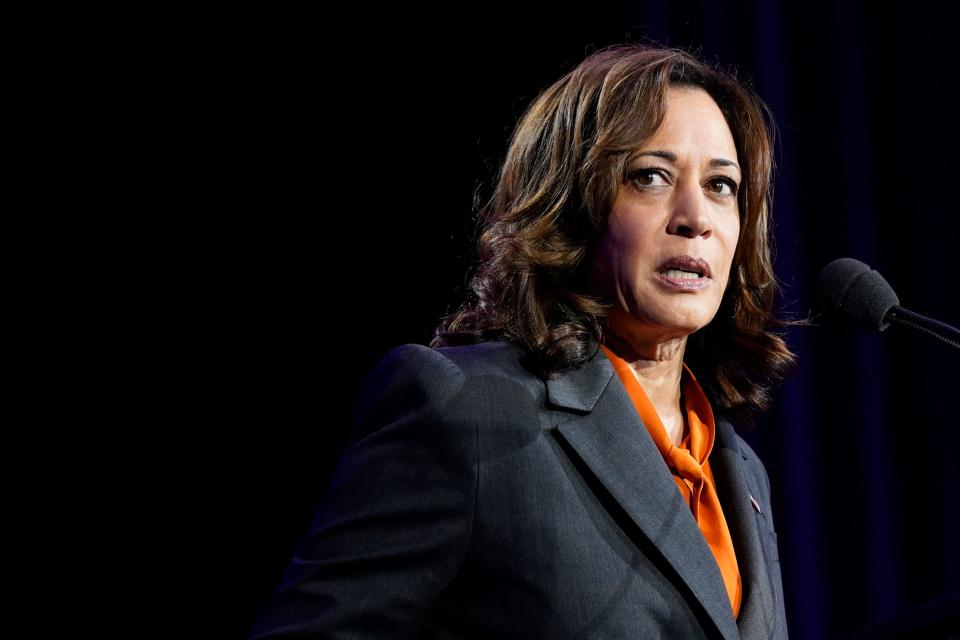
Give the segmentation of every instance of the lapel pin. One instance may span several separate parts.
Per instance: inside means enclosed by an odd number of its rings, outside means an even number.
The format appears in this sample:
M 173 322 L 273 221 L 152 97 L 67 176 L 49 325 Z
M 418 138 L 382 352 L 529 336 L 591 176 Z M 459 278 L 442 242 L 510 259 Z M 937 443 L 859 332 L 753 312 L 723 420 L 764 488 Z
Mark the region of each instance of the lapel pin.
M 762 510 L 761 510 L 760 506 L 756 500 L 751 493 L 750 498 L 750 500 L 753 506 L 758 513 L 762 514 Z

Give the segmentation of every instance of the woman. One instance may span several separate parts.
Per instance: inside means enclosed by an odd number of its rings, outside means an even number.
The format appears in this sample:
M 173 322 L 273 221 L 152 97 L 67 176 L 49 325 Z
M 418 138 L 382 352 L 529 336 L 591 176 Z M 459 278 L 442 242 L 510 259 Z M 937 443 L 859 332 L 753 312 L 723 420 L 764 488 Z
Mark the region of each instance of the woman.
M 494 196 L 484 210 L 472 299 L 440 326 L 430 347 L 407 343 L 388 352 L 370 373 L 359 396 L 351 445 L 339 458 L 329 490 L 277 593 L 264 607 L 250 637 L 599 638 L 784 638 L 787 634 L 768 477 L 758 457 L 731 427 L 768 404 L 768 391 L 791 367 L 795 357 L 773 330 L 786 325 L 771 315 L 775 284 L 768 241 L 768 215 L 771 198 L 772 134 L 762 100 L 735 79 L 679 50 L 625 44 L 595 53 L 533 100 L 514 133 Z

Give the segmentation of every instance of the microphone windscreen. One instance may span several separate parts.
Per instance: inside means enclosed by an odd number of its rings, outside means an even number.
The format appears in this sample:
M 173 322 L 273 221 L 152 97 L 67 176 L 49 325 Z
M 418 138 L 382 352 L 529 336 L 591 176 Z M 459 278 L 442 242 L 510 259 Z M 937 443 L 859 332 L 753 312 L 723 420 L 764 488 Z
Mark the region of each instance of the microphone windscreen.
M 821 310 L 830 316 L 847 318 L 862 326 L 881 331 L 887 328 L 886 315 L 891 308 L 899 305 L 899 301 L 893 289 L 879 273 L 860 261 L 850 258 L 840 258 L 830 263 L 822 270 L 817 283 L 817 300 Z

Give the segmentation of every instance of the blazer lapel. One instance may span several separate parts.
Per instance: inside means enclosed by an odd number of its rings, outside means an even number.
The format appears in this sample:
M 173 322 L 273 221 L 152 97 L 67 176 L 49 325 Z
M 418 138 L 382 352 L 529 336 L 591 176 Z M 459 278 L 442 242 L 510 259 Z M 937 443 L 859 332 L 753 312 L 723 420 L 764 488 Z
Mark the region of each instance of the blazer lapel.
M 744 589 L 744 593 L 737 624 L 743 638 L 773 638 L 773 621 L 774 605 L 768 571 L 759 536 L 768 534 L 758 530 L 760 518 L 751 502 L 752 492 L 744 468 L 746 457 L 741 453 L 733 427 L 724 417 L 716 416 L 716 437 L 713 451 L 710 458 L 719 496 L 735 548 Z
M 734 640 L 740 637 L 721 574 L 706 542 L 659 452 L 608 359 L 594 340 L 590 347 L 596 349 L 593 358 L 581 368 L 565 372 L 546 382 L 548 401 L 555 406 L 587 413 L 556 424 L 557 431 L 565 439 L 624 510 L 656 547 L 703 607 L 725 639 Z

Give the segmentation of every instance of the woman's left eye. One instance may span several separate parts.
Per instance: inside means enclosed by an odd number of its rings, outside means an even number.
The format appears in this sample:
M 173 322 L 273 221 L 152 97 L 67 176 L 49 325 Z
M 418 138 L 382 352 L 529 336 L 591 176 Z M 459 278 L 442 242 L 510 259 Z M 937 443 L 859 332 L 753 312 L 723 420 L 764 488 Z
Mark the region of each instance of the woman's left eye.
M 709 182 L 713 186 L 720 185 L 720 191 L 716 193 L 723 195 L 733 196 L 737 194 L 738 190 L 738 184 L 732 179 L 724 177 L 716 177 Z M 730 190 L 729 193 L 721 193 L 723 186 L 728 186 Z

